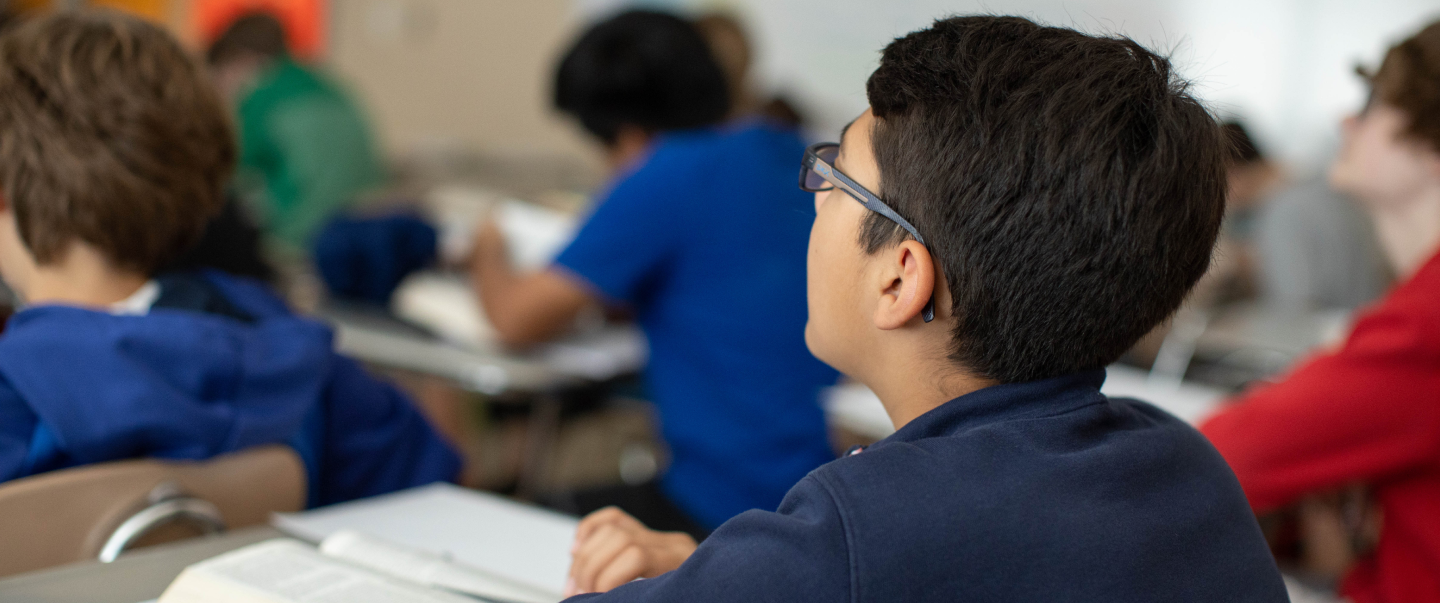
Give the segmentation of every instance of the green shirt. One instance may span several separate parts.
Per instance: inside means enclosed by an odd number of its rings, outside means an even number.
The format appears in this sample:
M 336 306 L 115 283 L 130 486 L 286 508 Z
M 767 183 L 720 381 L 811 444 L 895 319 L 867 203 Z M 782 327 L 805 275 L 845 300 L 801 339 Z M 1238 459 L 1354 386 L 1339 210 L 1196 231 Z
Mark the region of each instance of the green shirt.
M 237 120 L 239 128 L 241 188 L 248 198 L 259 199 L 254 204 L 264 229 L 276 239 L 304 248 L 316 229 L 366 189 L 379 183 L 382 171 L 366 121 L 358 107 L 338 85 L 285 57 L 260 75 L 254 88 L 239 101 Z

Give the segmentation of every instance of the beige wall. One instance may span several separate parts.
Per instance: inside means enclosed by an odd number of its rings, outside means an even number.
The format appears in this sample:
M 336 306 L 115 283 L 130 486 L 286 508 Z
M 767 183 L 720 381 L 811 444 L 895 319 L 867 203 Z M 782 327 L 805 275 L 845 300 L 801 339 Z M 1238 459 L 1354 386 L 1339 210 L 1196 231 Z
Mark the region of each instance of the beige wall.
M 391 156 L 403 156 L 418 151 L 470 150 L 503 155 L 535 156 L 558 155 L 579 158 L 593 166 L 593 149 L 574 126 L 550 109 L 550 80 L 555 60 L 576 29 L 572 0 L 333 0 L 329 66 L 358 93 L 375 120 L 377 132 Z

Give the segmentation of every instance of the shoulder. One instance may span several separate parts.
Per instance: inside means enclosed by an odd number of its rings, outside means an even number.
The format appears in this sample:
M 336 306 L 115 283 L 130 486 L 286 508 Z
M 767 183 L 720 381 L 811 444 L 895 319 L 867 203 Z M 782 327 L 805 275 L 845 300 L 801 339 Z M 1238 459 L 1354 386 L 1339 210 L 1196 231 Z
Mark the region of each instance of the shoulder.
M 1382 300 L 1362 313 L 1356 320 L 1342 353 L 1390 352 L 1403 350 L 1428 356 L 1440 354 L 1440 304 L 1435 304 L 1435 299 L 1440 298 L 1440 254 L 1438 254 L 1409 279 L 1396 287 Z
M 880 518 L 893 513 L 916 513 L 922 510 L 897 508 L 888 492 L 903 492 L 937 502 L 937 508 L 991 508 L 1000 501 L 1020 507 L 1064 500 L 1079 504 L 1125 504 L 1116 496 L 1169 493 L 1179 496 L 1195 483 L 1232 484 L 1235 480 L 1221 456 L 1198 431 L 1164 411 L 1138 400 L 1105 398 L 1104 402 L 1076 408 L 1058 415 L 1012 420 L 951 435 L 906 442 L 881 443 L 859 454 L 835 460 L 814 472 L 828 485 L 839 506 L 871 509 L 866 512 Z
M 288 317 L 293 315 L 289 307 L 269 286 L 255 279 L 231 275 L 217 270 L 206 270 L 200 274 L 205 282 L 216 289 L 219 294 L 240 310 L 257 318 Z
M 783 157 L 784 161 L 797 169 L 805 145 L 798 132 L 793 129 L 759 120 L 744 120 L 708 128 L 666 133 L 659 137 L 645 166 L 657 165 L 721 171 L 757 161 L 769 161 L 775 157 Z

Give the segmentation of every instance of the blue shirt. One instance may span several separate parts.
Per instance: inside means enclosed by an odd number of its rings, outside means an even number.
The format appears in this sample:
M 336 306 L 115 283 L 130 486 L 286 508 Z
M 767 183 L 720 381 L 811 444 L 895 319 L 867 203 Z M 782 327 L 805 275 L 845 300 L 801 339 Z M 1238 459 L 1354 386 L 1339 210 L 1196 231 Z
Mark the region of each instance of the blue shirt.
M 294 315 L 262 285 L 214 273 L 162 280 L 160 297 L 147 315 L 125 316 L 61 305 L 34 306 L 12 316 L 0 341 L 0 481 L 73 466 L 140 457 L 197 460 L 274 442 L 291 445 L 306 465 L 311 506 L 360 498 L 457 477 L 461 463 L 405 396 L 387 384 L 372 379 L 357 363 L 333 353 L 331 331 L 326 325 Z
M 994 386 L 957 398 L 910 422 L 890 437 L 862 451 L 827 464 L 804 478 L 787 496 L 777 512 L 748 511 L 718 528 L 679 569 L 652 579 L 633 582 L 585 601 L 788 602 L 814 601 L 935 602 L 1195 602 L 1284 603 L 1289 600 L 1275 564 L 1237 480 L 1219 454 L 1197 431 L 1162 411 L 1139 401 L 1107 398 L 1098 392 L 1105 373 L 1097 371 L 1043 381 Z
M 814 215 L 813 198 L 796 187 L 804 143 L 794 131 L 762 122 L 740 122 L 720 129 L 666 134 L 654 144 L 647 158 L 613 184 L 557 264 L 592 286 L 603 298 L 631 306 L 648 339 L 651 352 L 646 378 L 672 458 L 660 485 L 669 498 L 708 529 L 747 509 L 775 509 L 787 490 L 814 468 L 833 459 L 817 390 L 834 382 L 838 374 L 811 356 L 803 340 L 807 317 L 805 277 L 808 234 Z

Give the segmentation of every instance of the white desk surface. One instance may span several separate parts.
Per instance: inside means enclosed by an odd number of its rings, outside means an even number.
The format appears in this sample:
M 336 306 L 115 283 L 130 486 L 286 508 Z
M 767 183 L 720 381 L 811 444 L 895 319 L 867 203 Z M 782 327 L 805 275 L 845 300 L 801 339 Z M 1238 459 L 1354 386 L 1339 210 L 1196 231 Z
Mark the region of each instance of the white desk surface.
M 1176 388 L 1147 384 L 1145 371 L 1125 366 L 1116 365 L 1108 368 L 1106 381 L 1101 391 L 1108 396 L 1135 398 L 1148 402 L 1193 425 L 1215 410 L 1226 395 L 1223 391 L 1185 382 Z M 894 428 L 877 397 L 865 386 L 858 384 L 847 384 L 830 388 L 821 395 L 829 420 L 835 424 L 858 435 L 878 439 L 883 438 L 894 432 Z
M 613 363 L 596 363 L 594 356 L 610 354 L 605 345 L 613 342 L 583 340 L 556 344 L 536 353 L 515 353 L 495 347 L 484 349 L 453 344 L 392 317 L 379 309 L 335 304 L 321 309 L 317 315 L 335 328 L 337 351 L 358 360 L 384 367 L 407 370 L 448 379 L 464 389 L 492 395 L 504 392 L 544 392 L 588 382 L 598 381 L 640 370 L 644 363 L 643 349 L 639 354 L 615 355 Z M 618 339 L 629 345 L 642 336 L 631 326 L 621 326 L 599 333 L 593 337 Z M 586 362 L 572 362 L 577 355 Z

